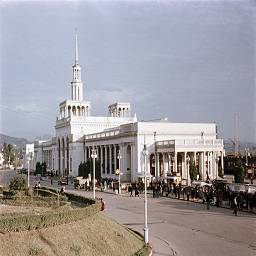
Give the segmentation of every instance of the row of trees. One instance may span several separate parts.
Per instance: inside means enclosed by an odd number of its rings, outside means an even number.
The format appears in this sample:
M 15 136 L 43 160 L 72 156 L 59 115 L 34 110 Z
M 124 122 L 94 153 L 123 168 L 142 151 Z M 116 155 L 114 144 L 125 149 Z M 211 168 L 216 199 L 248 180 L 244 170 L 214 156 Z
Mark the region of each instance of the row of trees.
M 2 150 L 3 158 L 3 162 L 4 168 L 10 168 L 10 165 L 13 165 L 16 170 L 17 165 L 18 166 L 20 166 L 21 162 L 20 161 L 22 157 L 22 153 L 21 149 L 17 149 L 16 147 L 11 144 L 4 143 Z
M 245 163 L 242 157 L 236 157 L 228 156 L 224 158 L 224 166 L 225 174 L 235 175 L 234 176 L 236 184 L 237 183 L 242 183 L 244 182 L 245 172 Z
M 78 171 L 78 176 L 81 176 L 85 178 L 88 178 L 90 173 L 91 177 L 92 177 L 93 173 L 93 162 L 92 158 L 90 158 L 86 161 L 88 162 L 82 162 L 79 164 Z M 101 169 L 100 160 L 95 159 L 95 177 L 97 180 L 101 178 Z
M 43 176 L 46 176 L 47 173 L 46 168 L 47 167 L 45 162 L 42 163 L 38 162 L 36 164 L 36 168 L 35 173 L 36 175 L 39 174 Z

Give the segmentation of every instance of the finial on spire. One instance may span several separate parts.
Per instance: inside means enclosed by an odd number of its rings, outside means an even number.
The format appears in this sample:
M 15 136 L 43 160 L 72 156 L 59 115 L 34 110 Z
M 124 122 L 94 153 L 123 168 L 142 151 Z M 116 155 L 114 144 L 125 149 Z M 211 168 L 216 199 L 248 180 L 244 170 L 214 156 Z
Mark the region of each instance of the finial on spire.
M 77 37 L 77 27 L 75 30 L 75 64 L 78 64 L 78 43 L 77 40 L 78 42 Z

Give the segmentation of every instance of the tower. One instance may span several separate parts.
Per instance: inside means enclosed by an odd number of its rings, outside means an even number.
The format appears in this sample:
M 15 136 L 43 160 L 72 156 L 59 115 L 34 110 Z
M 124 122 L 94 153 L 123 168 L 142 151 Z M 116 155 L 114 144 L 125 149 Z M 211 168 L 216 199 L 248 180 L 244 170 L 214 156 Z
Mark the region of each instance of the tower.
M 77 34 L 76 32 L 75 41 L 75 63 L 72 67 L 73 71 L 73 78 L 71 82 L 71 99 L 74 101 L 82 101 L 83 99 L 83 84 L 81 80 L 81 68 L 78 61 L 78 45 Z

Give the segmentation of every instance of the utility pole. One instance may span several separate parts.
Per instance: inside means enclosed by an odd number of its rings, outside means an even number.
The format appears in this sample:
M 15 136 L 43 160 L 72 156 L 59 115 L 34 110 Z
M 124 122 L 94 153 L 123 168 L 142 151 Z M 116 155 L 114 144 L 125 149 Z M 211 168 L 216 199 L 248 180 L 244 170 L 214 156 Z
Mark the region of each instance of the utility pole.
M 237 156 L 238 156 L 239 150 L 239 141 L 238 128 L 239 130 L 238 126 L 239 118 L 238 120 L 239 116 L 238 118 L 238 113 L 235 113 L 235 131 L 234 146 L 234 155 Z

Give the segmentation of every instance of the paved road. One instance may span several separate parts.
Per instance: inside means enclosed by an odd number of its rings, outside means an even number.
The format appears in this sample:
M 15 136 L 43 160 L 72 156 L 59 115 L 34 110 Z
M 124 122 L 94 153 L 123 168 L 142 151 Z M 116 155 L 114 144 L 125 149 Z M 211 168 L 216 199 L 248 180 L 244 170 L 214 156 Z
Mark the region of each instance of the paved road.
M 209 256 L 226 255 L 239 256 L 244 255 L 249 256 L 256 255 L 256 215 L 248 213 L 239 213 L 237 217 L 233 216 L 231 209 L 227 209 L 212 207 L 209 211 L 205 209 L 205 205 L 168 198 L 160 198 L 156 199 L 149 195 L 148 203 L 149 225 L 150 230 L 149 239 L 153 247 L 154 255 L 163 256 L 171 255 L 196 256 L 205 255 Z M 110 194 L 97 192 L 97 197 L 103 197 L 107 204 L 106 212 L 110 217 L 127 226 L 138 231 L 143 234 L 144 212 L 144 201 L 142 197 L 138 198 Z M 75 192 L 88 196 L 92 196 L 91 192 L 77 191 Z

